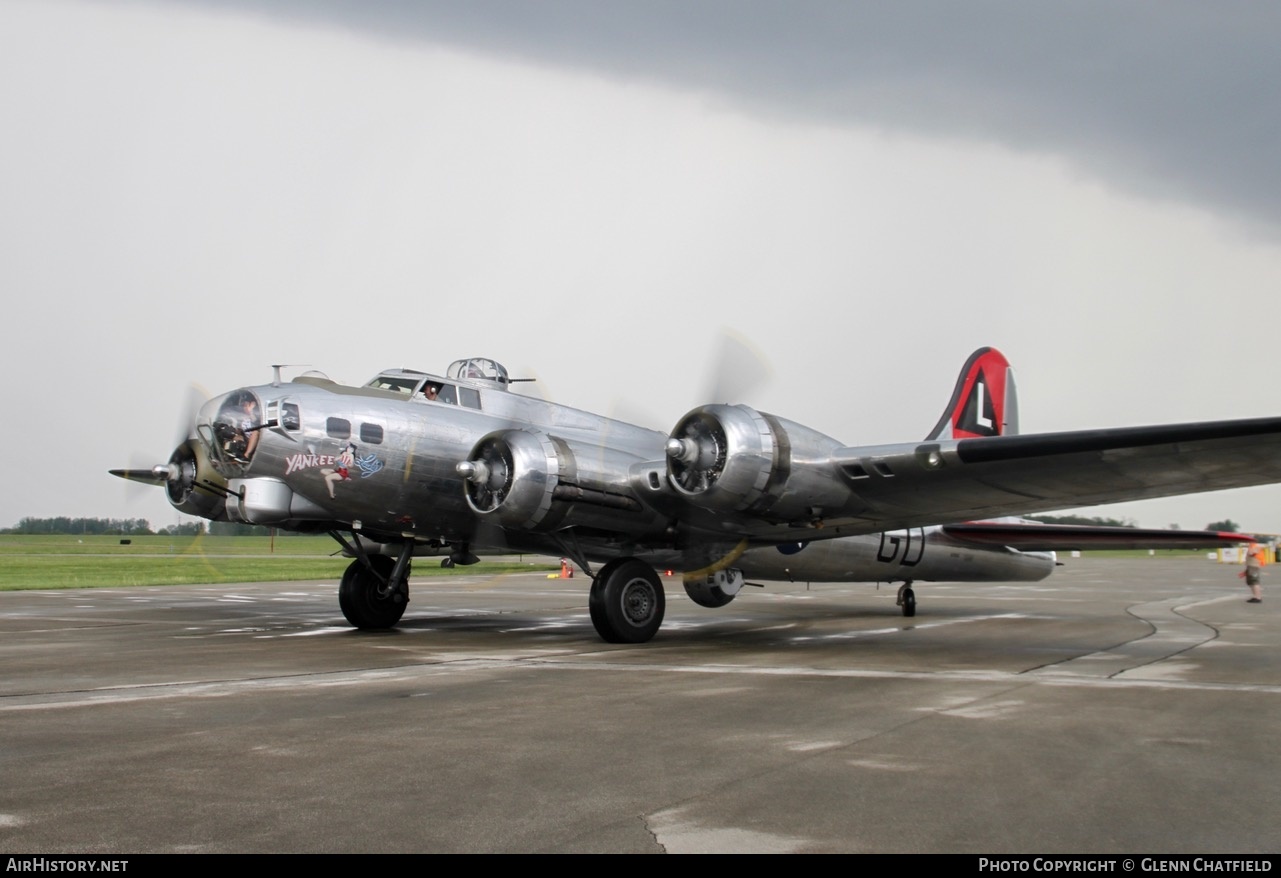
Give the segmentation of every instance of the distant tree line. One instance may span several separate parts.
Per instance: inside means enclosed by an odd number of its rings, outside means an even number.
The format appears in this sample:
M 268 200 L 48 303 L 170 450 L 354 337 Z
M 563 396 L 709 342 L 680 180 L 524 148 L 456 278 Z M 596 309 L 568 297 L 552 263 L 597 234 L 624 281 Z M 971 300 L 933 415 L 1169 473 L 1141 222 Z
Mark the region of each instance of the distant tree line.
M 1103 517 L 1088 517 L 1076 515 L 1063 515 L 1059 516 L 1047 515 L 1034 515 L 1028 517 L 1032 520 L 1048 524 L 1097 526 L 1118 527 L 1128 527 L 1133 528 L 1137 527 L 1137 522 L 1132 519 L 1121 520 Z
M 145 535 L 154 533 L 146 519 L 79 518 L 63 517 L 40 518 L 28 517 L 20 520 L 15 527 L 4 529 L 3 533 L 18 534 L 111 535 Z
M 1074 515 L 1053 516 L 1049 515 L 1032 515 L 1030 519 L 1048 524 L 1081 525 L 1095 526 L 1128 527 L 1134 528 L 1138 526 L 1136 520 L 1127 518 L 1123 520 L 1101 517 L 1089 517 Z M 1209 531 L 1238 533 L 1242 531 L 1240 524 L 1230 519 L 1208 523 L 1203 530 Z M 1180 524 L 1173 523 L 1166 526 L 1171 530 L 1180 530 Z
M 270 529 L 263 526 L 229 522 L 207 522 L 199 520 L 172 525 L 153 530 L 147 519 L 80 518 L 62 517 L 39 518 L 28 517 L 23 519 L 14 527 L 0 529 L 0 534 L 39 535 L 111 535 L 134 536 L 156 535 L 175 536 L 197 536 L 207 534 L 221 536 L 264 536 L 270 534 Z
M 157 531 L 152 529 L 147 519 L 80 518 L 62 517 L 40 518 L 23 518 L 15 527 L 0 529 L 0 533 L 27 535 L 116 535 L 139 536 L 156 534 L 165 535 L 200 535 L 206 533 L 205 521 L 197 521 L 164 527 Z

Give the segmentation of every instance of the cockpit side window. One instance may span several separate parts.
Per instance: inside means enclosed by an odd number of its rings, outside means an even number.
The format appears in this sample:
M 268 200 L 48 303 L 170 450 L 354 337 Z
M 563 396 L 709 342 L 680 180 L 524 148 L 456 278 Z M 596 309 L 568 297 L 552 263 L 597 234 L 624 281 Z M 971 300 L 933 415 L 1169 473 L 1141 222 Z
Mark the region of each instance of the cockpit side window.
M 461 387 L 459 388 L 461 404 L 465 407 L 476 409 L 480 409 L 480 394 L 475 388 Z
M 300 430 L 300 418 L 298 404 L 277 400 L 268 400 L 266 404 L 266 426 L 281 431 L 296 432 Z
M 457 403 L 457 393 L 454 385 L 435 381 L 429 381 L 424 383 L 419 396 L 429 401 L 439 402 L 453 405 Z

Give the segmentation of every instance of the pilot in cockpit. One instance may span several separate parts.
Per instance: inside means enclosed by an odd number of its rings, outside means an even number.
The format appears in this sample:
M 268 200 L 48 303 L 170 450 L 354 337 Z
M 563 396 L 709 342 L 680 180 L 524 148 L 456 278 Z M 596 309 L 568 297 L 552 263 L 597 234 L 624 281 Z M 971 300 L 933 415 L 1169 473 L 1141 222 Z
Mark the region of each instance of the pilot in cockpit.
M 439 384 L 432 382 L 427 382 L 422 389 L 422 393 L 425 398 L 430 401 L 437 401 L 440 388 Z

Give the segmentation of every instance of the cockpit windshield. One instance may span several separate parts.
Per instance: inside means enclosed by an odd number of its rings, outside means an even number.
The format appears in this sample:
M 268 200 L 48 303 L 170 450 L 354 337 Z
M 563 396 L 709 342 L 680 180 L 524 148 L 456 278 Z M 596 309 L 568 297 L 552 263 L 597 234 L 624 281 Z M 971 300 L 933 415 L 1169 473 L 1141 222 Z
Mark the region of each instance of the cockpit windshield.
M 407 395 L 412 394 L 415 389 L 422 379 L 422 375 L 386 374 L 381 374 L 370 381 L 366 386 L 372 388 L 400 393 Z

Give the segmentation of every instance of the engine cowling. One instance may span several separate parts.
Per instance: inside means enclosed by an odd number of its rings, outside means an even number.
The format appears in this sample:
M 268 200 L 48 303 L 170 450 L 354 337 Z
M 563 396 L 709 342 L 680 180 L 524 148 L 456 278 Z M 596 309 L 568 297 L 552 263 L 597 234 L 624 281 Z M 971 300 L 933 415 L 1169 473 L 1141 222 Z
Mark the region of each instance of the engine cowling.
M 654 511 L 637 500 L 631 482 L 632 467 L 638 462 L 635 456 L 597 444 L 584 444 L 526 429 L 511 429 L 488 434 L 477 443 L 466 461 L 457 464 L 457 472 L 465 478 L 465 497 L 471 509 L 482 516 L 491 516 L 504 527 L 543 531 L 575 524 L 607 528 L 615 527 L 632 531 L 650 524 L 661 528 L 661 520 Z
M 215 520 L 223 517 L 225 502 L 220 492 L 225 489 L 225 479 L 215 471 L 202 445 L 194 440 L 188 439 L 177 447 L 169 459 L 165 481 L 166 494 L 172 506 L 183 513 Z M 198 488 L 199 484 L 212 484 L 216 488 L 212 491 Z
M 487 435 L 478 442 L 465 462 L 458 465 L 457 470 L 467 480 L 465 497 L 470 507 L 479 514 L 497 516 L 505 526 L 533 528 L 540 524 L 551 509 L 553 491 L 558 479 L 560 467 L 555 448 L 547 434 L 514 429 Z
M 774 431 L 763 415 L 746 406 L 708 405 L 691 411 L 676 425 L 666 445 L 669 481 L 675 489 L 705 507 L 731 511 L 748 509 L 764 495 L 780 461 L 779 450 Z
M 692 504 L 715 512 L 754 515 L 781 521 L 811 521 L 842 507 L 851 497 L 831 463 L 831 456 L 841 443 L 814 430 L 743 405 L 709 405 L 692 410 L 677 423 L 666 444 L 668 481 Z

